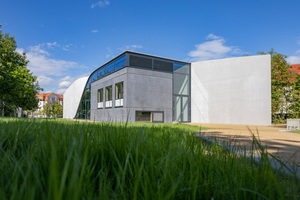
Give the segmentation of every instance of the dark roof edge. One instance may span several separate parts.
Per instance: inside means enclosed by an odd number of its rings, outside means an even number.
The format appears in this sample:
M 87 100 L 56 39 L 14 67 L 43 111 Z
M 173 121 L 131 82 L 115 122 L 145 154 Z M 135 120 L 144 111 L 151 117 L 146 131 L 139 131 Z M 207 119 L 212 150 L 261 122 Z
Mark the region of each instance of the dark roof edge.
M 124 51 L 116 56 L 110 60 L 106 62 L 92 71 L 91 75 L 90 73 L 88 80 L 92 74 L 100 68 L 115 60 L 120 57 L 124 54 L 125 55 L 126 53 L 139 55 L 143 56 L 147 56 L 159 59 L 163 59 L 167 60 L 172 61 L 183 63 L 192 64 L 189 62 L 183 61 L 170 58 L 168 58 L 160 56 L 153 55 L 144 53 L 138 52 L 127 50 L 125 51 Z
M 144 56 L 154 57 L 155 58 L 168 60 L 173 61 L 184 63 L 190 64 L 190 62 L 179 60 L 171 58 L 165 57 L 154 55 L 144 53 L 133 51 L 127 50 L 122 53 L 129 53 L 136 54 Z

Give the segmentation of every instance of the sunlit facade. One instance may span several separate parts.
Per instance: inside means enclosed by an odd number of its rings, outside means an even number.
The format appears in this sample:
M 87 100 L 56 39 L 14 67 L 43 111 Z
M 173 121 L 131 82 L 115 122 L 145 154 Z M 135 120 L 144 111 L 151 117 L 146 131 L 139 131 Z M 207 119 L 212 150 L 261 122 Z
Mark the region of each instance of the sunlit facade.
M 138 121 L 149 122 L 182 122 L 228 124 L 265 125 L 271 125 L 271 59 L 270 55 L 249 56 L 193 62 L 188 62 L 128 51 L 126 51 L 95 70 L 89 77 L 78 79 L 67 89 L 64 95 L 64 117 L 90 120 L 95 121 L 120 122 L 134 122 Z
M 81 119 L 89 119 L 97 121 L 146 121 L 169 122 L 173 121 L 186 122 L 191 122 L 190 100 L 191 96 L 190 83 L 191 73 L 190 63 L 144 54 L 126 51 L 94 71 L 89 77 L 84 89 L 78 109 L 76 114 L 76 118 Z

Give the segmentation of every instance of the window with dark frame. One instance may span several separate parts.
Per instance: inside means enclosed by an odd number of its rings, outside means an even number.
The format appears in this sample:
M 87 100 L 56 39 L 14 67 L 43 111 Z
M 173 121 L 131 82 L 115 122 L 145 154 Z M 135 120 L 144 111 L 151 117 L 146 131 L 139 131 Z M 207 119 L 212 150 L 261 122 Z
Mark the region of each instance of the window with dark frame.
M 112 86 L 108 86 L 107 88 L 106 86 L 105 97 L 106 102 L 107 101 L 111 101 L 112 99 Z
M 116 83 L 115 86 L 115 107 L 122 107 L 123 105 L 124 90 L 124 86 L 123 82 L 118 82 L 120 83 Z
M 115 87 L 115 92 L 116 94 L 115 93 L 116 100 L 119 99 L 123 99 L 124 94 L 123 83 L 124 82 L 120 82 L 116 84 Z
M 97 100 L 98 98 L 98 103 L 103 102 L 103 88 L 99 89 L 98 90 L 98 95 Z
M 112 106 L 112 86 L 107 86 L 105 89 L 105 107 L 107 108 L 111 108 Z
M 99 89 L 98 88 L 97 99 L 98 104 L 97 107 L 99 108 L 103 108 L 103 88 Z

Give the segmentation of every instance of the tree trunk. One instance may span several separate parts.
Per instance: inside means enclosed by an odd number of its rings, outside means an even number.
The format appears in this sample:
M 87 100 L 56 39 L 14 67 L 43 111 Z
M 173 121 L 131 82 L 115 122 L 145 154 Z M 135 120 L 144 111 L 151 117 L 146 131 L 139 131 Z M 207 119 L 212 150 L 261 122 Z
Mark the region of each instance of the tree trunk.
M 0 108 L 2 108 L 1 111 L 2 112 L 1 116 L 4 117 L 5 110 L 4 109 L 5 103 L 4 102 L 0 100 L 0 103 L 2 107 Z

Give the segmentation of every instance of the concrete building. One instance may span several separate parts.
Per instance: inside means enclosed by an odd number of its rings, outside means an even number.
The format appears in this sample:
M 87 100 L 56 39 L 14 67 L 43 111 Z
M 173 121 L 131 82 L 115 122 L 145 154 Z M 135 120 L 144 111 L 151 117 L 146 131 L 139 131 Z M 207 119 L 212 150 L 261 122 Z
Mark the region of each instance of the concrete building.
M 76 81 L 68 88 L 64 95 L 64 117 L 87 119 L 98 121 L 114 121 L 118 122 L 133 121 L 166 122 L 186 122 L 209 123 L 263 125 L 271 125 L 271 71 L 269 55 L 253 56 L 197 62 L 192 63 L 134 52 L 126 51 L 97 69 L 88 77 Z

